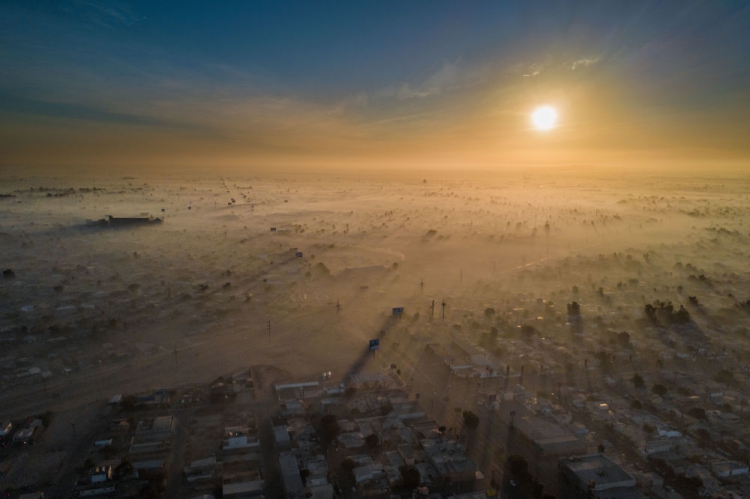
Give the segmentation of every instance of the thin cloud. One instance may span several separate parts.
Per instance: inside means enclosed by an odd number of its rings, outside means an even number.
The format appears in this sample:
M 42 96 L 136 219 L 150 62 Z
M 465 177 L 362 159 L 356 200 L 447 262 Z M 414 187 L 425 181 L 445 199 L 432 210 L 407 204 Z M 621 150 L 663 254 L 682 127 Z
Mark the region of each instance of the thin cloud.
M 486 81 L 488 69 L 485 65 L 474 68 L 466 67 L 458 61 L 454 62 L 444 62 L 440 68 L 425 78 L 419 81 L 403 82 L 399 84 L 390 86 L 379 93 L 383 96 L 395 98 L 399 100 L 420 99 L 441 95 L 446 93 L 471 87 Z
M 130 5 L 121 1 L 111 0 L 101 0 L 97 1 L 89 0 L 75 0 L 61 8 L 67 13 L 85 23 L 96 25 L 101 27 L 112 28 L 124 26 L 130 26 L 142 19 L 136 15 Z
M 570 66 L 570 70 L 575 70 L 582 67 L 586 67 L 594 65 L 600 62 L 602 58 L 595 57 L 597 58 L 584 58 L 574 61 Z

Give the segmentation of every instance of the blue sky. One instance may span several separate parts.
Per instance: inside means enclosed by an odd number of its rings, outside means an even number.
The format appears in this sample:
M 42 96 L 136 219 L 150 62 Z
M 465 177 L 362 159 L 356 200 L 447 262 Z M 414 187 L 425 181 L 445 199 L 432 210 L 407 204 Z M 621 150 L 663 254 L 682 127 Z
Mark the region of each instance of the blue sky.
M 436 157 L 487 164 L 551 162 L 603 161 L 624 157 L 724 156 L 741 161 L 747 158 L 748 105 L 750 101 L 750 5 L 746 2 L 245 2 L 135 2 L 78 0 L 54 2 L 0 2 L 0 144 L 7 162 L 28 164 L 181 162 L 189 158 L 230 163 L 337 161 L 429 162 Z M 549 103 L 560 109 L 560 130 L 543 138 L 529 131 L 527 116 L 535 105 Z

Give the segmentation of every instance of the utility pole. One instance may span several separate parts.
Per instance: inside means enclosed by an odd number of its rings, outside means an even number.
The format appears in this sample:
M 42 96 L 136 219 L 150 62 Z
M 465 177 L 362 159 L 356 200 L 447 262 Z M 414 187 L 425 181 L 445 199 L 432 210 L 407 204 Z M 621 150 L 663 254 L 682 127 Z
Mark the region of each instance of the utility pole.
M 431 318 L 435 317 L 434 316 L 435 300 L 432 300 L 431 307 Z
M 446 303 L 444 298 L 441 304 L 442 306 L 442 319 L 444 322 L 445 314 L 445 309 Z

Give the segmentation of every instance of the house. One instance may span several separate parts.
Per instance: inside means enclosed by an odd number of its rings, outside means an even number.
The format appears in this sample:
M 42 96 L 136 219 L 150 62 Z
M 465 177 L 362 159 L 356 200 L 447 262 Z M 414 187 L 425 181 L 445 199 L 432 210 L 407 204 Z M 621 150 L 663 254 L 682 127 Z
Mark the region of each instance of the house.
M 712 472 L 719 478 L 728 478 L 743 475 L 747 475 L 750 469 L 746 464 L 734 461 L 719 461 L 711 463 Z
M 222 449 L 225 450 L 240 449 L 254 447 L 258 447 L 259 443 L 257 439 L 249 435 L 249 428 L 245 427 L 236 426 L 225 428 L 225 437 Z
M 667 452 L 671 450 L 673 445 L 671 441 L 667 439 L 658 439 L 654 440 L 650 440 L 646 442 L 643 453 L 647 456 L 658 453 L 663 452 Z
M 355 483 L 359 484 L 364 482 L 385 476 L 382 464 L 371 464 L 354 468 L 352 471 L 355 477 Z
M 94 468 L 89 472 L 89 480 L 91 484 L 105 482 L 111 480 L 112 476 L 112 466 L 103 466 Z

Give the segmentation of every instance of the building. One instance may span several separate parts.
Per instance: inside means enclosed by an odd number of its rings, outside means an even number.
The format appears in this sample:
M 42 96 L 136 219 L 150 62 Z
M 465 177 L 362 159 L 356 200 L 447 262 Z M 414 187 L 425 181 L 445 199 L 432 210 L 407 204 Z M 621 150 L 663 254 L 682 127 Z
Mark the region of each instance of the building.
M 561 499 L 582 499 L 586 498 L 609 499 L 619 498 L 630 499 L 645 499 L 645 495 L 636 487 L 636 480 L 634 476 L 602 454 L 595 454 L 561 459 L 559 463 L 559 475 L 560 485 L 559 490 Z
M 549 457 L 557 457 L 584 454 L 587 449 L 586 442 L 572 433 L 569 429 L 564 428 L 557 424 L 550 418 L 535 416 L 526 416 L 521 418 L 516 418 L 514 424 L 516 429 L 531 448 L 537 460 Z
M 222 484 L 222 497 L 228 499 L 243 499 L 262 496 L 264 483 L 262 480 L 257 480 L 253 481 L 249 481 L 229 483 Z
M 154 459 L 156 460 L 133 462 L 132 464 L 137 473 L 138 477 L 141 479 L 148 479 L 152 477 L 158 476 L 164 471 L 165 465 L 164 460 Z
M 228 426 L 230 427 L 225 427 L 223 444 L 222 448 L 224 451 L 236 449 L 240 449 L 255 448 L 259 447 L 259 442 L 255 433 L 249 427 L 243 426 Z
M 457 492 L 467 492 L 472 491 L 476 477 L 477 465 L 466 454 L 466 449 L 462 446 L 453 441 L 445 441 L 439 440 L 430 445 L 425 447 L 425 453 L 426 461 L 436 470 L 442 483 L 440 484 L 446 491 Z M 424 479 L 425 474 L 421 473 Z
M 274 426 L 273 428 L 274 436 L 278 452 L 279 451 L 286 451 L 291 449 L 291 440 L 288 429 L 286 425 L 281 425 L 279 426 Z
M 163 222 L 163 218 L 155 218 L 151 216 L 145 217 L 114 217 L 110 215 L 106 215 L 104 219 L 99 220 L 95 222 L 89 222 L 89 225 L 94 226 L 112 228 L 131 227 L 140 226 L 157 225 Z
M 734 461 L 719 461 L 711 464 L 712 470 L 715 475 L 720 478 L 728 478 L 743 475 L 747 475 L 750 469 L 746 464 Z
M 305 498 L 305 492 L 296 458 L 292 453 L 282 453 L 279 457 L 279 462 L 282 474 L 282 478 L 287 499 L 300 499 Z
M 105 482 L 112 479 L 112 466 L 103 466 L 101 467 L 97 467 L 89 471 L 89 479 L 91 484 Z
M 385 476 L 382 464 L 374 464 L 370 464 L 363 466 L 357 467 L 352 470 L 355 478 L 355 483 L 358 484 Z

